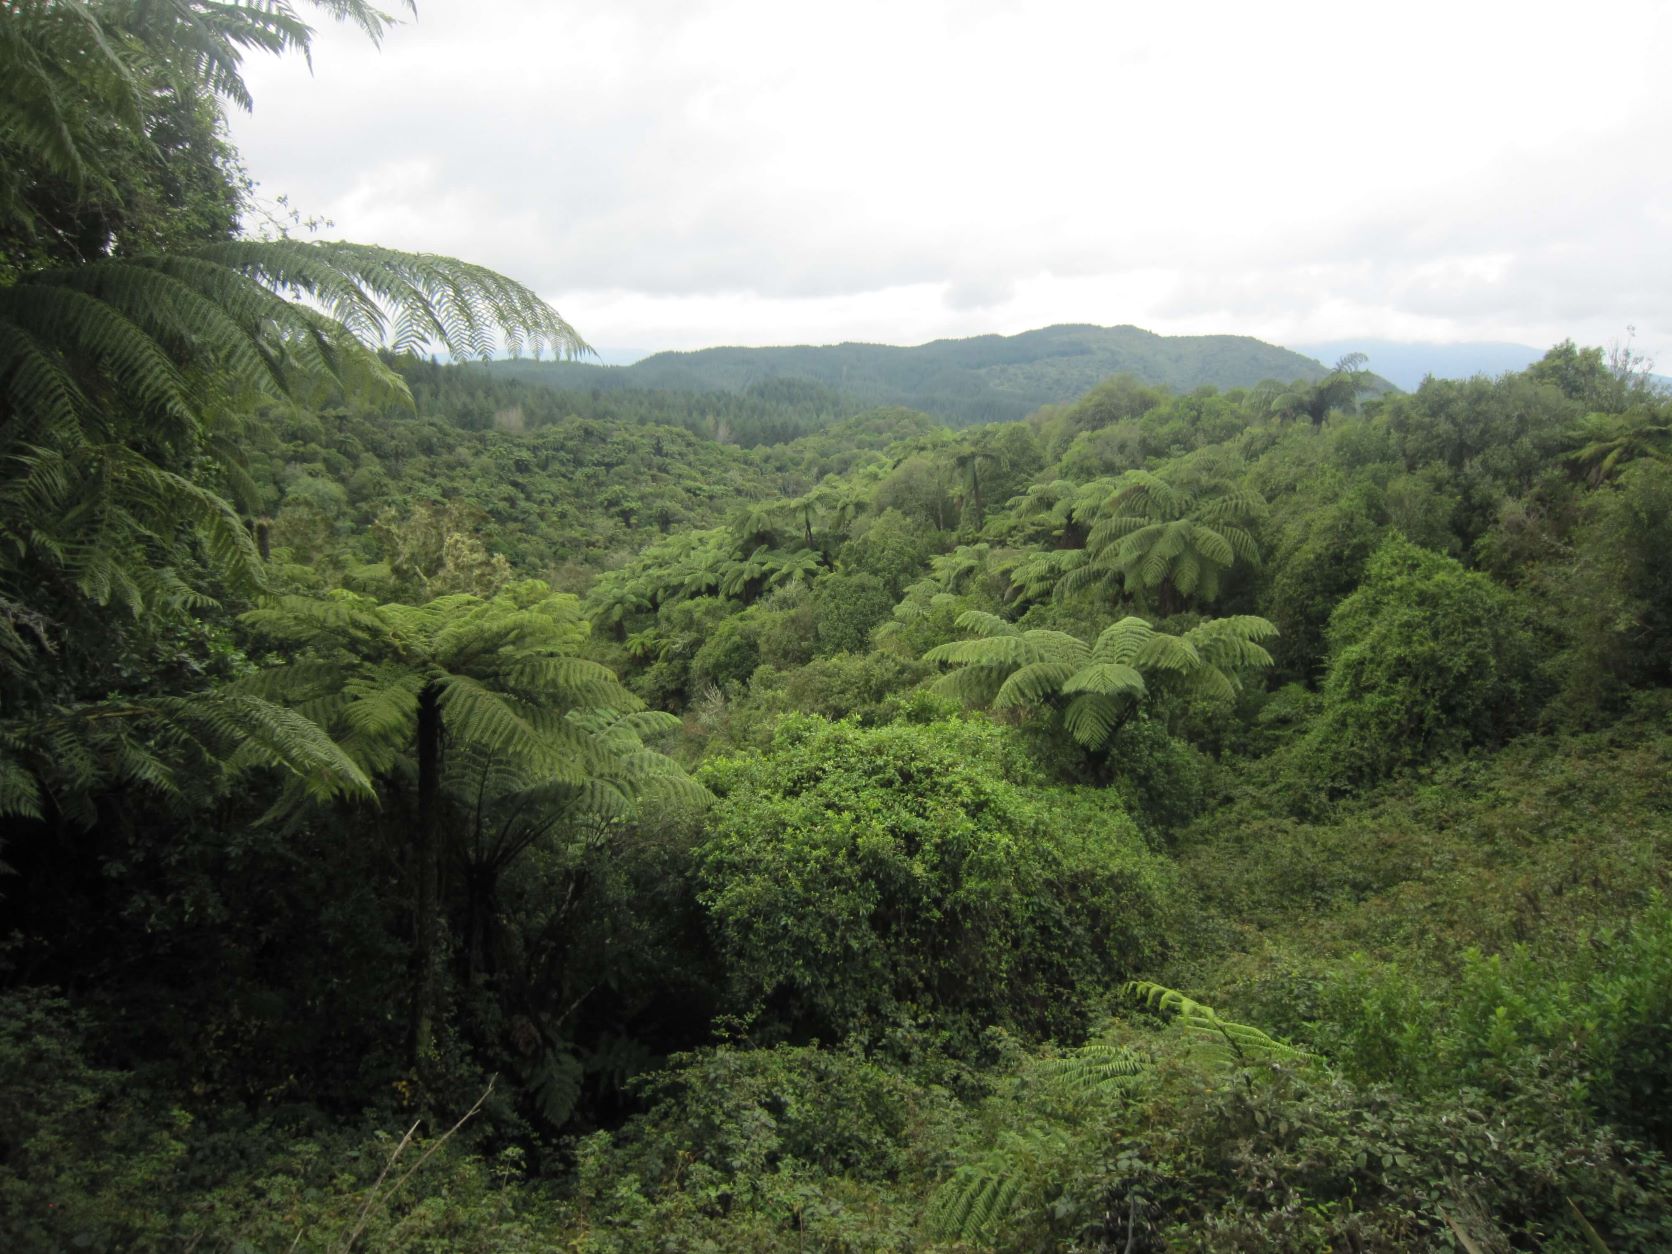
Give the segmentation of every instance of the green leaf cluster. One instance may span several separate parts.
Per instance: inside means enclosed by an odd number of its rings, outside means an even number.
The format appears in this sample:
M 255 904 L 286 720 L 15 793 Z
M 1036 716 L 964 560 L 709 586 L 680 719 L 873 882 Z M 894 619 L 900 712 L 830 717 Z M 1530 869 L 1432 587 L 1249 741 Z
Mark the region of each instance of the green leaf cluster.
M 762 1016 L 761 1031 L 871 1036 L 913 1021 L 969 1037 L 987 1022 L 1043 1033 L 1072 1031 L 1116 974 L 1151 962 L 1165 949 L 1174 896 L 1163 864 L 1145 849 L 1132 824 L 1108 794 L 1092 799 L 1041 787 L 1000 731 L 974 723 L 898 724 L 873 730 L 803 718 L 785 720 L 771 752 L 712 761 L 699 777 L 719 798 L 701 848 L 701 898 L 713 922 L 715 943 L 729 970 L 735 1005 Z

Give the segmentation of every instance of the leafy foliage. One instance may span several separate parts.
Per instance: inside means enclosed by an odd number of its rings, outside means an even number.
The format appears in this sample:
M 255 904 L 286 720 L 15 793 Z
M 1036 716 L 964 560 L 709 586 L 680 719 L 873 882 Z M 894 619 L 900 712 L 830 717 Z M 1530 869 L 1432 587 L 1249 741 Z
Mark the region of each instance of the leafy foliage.
M 1223 575 L 1238 561 L 1257 566 L 1260 556 L 1249 526 L 1265 512 L 1265 502 L 1255 493 L 1222 487 L 1212 496 L 1182 489 L 1147 471 L 1132 471 L 1122 478 L 1093 514 L 1083 561 L 1067 569 L 1056 588 L 1065 595 L 1089 586 L 1117 585 L 1141 610 L 1156 607 L 1169 614 L 1192 600 L 1209 605 L 1219 598 Z
M 465 358 L 501 344 L 580 352 L 568 324 L 512 282 L 452 260 L 236 234 L 249 187 L 223 129 L 247 51 L 306 51 L 300 5 L 68 1 L 0 6 L 0 811 L 8 818 L 0 965 L 0 1233 L 18 1248 L 1151 1249 L 1666 1248 L 1669 753 L 1666 408 L 1633 356 L 1559 346 L 1528 372 L 1378 396 L 1360 360 L 1283 385 L 1170 394 L 1152 380 L 1206 348 L 1230 383 L 1256 379 L 1257 346 L 1077 327 L 895 351 L 867 346 L 664 356 L 628 370 L 521 362 L 443 366 L 416 356 L 432 340 Z M 1035 412 L 1028 421 L 951 432 L 886 397 L 970 420 Z M 316 6 L 380 34 L 387 19 L 354 0 Z
M 1109 805 L 1074 807 L 1073 798 L 1028 786 L 1029 774 L 998 732 L 970 724 L 897 725 L 870 731 L 803 718 L 782 723 L 772 753 L 711 762 L 700 778 L 720 796 L 702 852 L 702 891 L 740 1008 L 764 1011 L 763 1031 L 875 1036 L 910 1020 L 965 1034 L 993 1020 L 1040 1032 L 1072 1030 L 1111 975 L 1142 962 L 1164 946 L 1170 895 L 1164 870 L 1142 847 L 1128 819 Z
M 1422 550 L 1395 535 L 1383 543 L 1369 563 L 1363 584 L 1333 612 L 1329 629 L 1331 656 L 1323 690 L 1326 705 L 1311 744 L 1320 761 L 1345 782 L 1366 782 L 1457 748 L 1499 742 L 1526 718 L 1535 694 L 1534 648 L 1523 614 L 1512 597 L 1484 576 L 1466 571 L 1452 559 Z
M 970 704 L 989 704 L 999 710 L 1040 705 L 1061 700 L 1062 723 L 1077 742 L 1091 748 L 1103 747 L 1149 695 L 1149 684 L 1167 677 L 1187 691 L 1219 699 L 1234 698 L 1242 673 L 1271 665 L 1270 655 L 1256 642 L 1276 635 L 1270 622 L 1250 616 L 1205 620 L 1178 637 L 1158 632 L 1144 619 L 1131 615 L 1103 630 L 1091 645 L 1065 633 L 1047 629 L 1024 630 L 994 615 L 972 610 L 958 618 L 959 628 L 977 634 L 974 640 L 937 646 L 925 655 L 926 660 L 959 665 L 939 682 L 942 690 Z

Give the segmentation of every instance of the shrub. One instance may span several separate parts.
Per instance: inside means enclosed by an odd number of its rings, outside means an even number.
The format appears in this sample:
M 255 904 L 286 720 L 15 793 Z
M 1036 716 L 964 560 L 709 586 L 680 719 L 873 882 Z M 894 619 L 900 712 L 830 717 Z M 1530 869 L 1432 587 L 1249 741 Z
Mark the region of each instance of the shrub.
M 599 1133 L 580 1142 L 572 1228 L 582 1234 L 575 1248 L 589 1251 L 658 1249 L 777 1250 L 790 1248 L 876 1250 L 909 1248 L 911 1208 L 897 1203 L 888 1184 L 906 1169 L 910 1134 L 942 1118 L 949 1099 L 853 1053 L 805 1046 L 753 1050 L 725 1046 L 671 1058 L 669 1068 L 645 1085 L 648 1109 L 615 1134 Z
M 700 857 L 700 890 L 739 1010 L 765 1010 L 764 1029 L 795 1034 L 879 1034 L 900 1023 L 920 1019 L 965 1041 L 994 1022 L 1045 1035 L 1080 1030 L 1100 990 L 1164 953 L 1174 878 L 1168 865 L 1146 851 L 1130 819 L 1110 793 L 1043 789 L 1012 738 L 987 724 L 956 720 L 870 729 L 794 716 L 781 724 L 771 752 L 713 761 L 702 778 L 719 797 Z
M 882 580 L 871 574 L 830 575 L 819 583 L 815 592 L 814 605 L 819 654 L 827 656 L 839 652 L 862 653 L 867 649 L 871 631 L 890 616 L 895 601 Z
M 752 625 L 740 616 L 721 621 L 697 651 L 691 663 L 692 681 L 698 688 L 707 683 L 722 688 L 732 685 L 744 685 L 761 661 L 758 640 Z
M 1368 564 L 1364 582 L 1332 613 L 1328 630 L 1330 659 L 1323 689 L 1325 707 L 1307 746 L 1334 783 L 1366 784 L 1455 750 L 1501 742 L 1522 727 L 1534 705 L 1536 649 L 1517 598 L 1484 575 L 1466 571 L 1453 559 L 1418 548 L 1396 534 L 1385 540 Z

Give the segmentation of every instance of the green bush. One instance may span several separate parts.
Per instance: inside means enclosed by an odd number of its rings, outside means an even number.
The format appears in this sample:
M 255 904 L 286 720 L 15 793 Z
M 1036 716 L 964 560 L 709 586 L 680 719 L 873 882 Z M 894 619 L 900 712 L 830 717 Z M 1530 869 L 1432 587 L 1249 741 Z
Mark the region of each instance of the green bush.
M 1328 631 L 1330 658 L 1323 688 L 1324 708 L 1306 747 L 1330 780 L 1360 786 L 1453 751 L 1501 742 L 1523 727 L 1535 707 L 1537 652 L 1517 598 L 1484 575 L 1465 571 L 1457 562 L 1392 535 L 1369 561 L 1363 583 L 1332 613 Z
M 712 633 L 696 652 L 691 664 L 692 681 L 699 691 L 704 684 L 712 684 L 723 689 L 730 685 L 744 685 L 761 661 L 759 642 L 752 623 L 739 616 L 723 620 L 713 628 Z
M 1206 796 L 1207 760 L 1186 741 L 1169 734 L 1164 723 L 1141 715 L 1132 719 L 1116 733 L 1107 752 L 1110 787 L 1145 830 L 1154 833 L 1168 833 L 1190 821 L 1200 811 Z
M 912 1136 L 948 1117 L 949 1099 L 854 1053 L 809 1047 L 751 1050 L 724 1046 L 670 1059 L 670 1066 L 644 1086 L 647 1108 L 617 1133 L 590 1136 L 579 1147 L 571 1228 L 580 1234 L 576 1248 L 588 1251 L 661 1249 L 776 1250 L 795 1248 L 846 1250 L 909 1249 L 912 1208 L 890 1185 L 909 1168 Z
M 818 583 L 815 593 L 814 608 L 819 653 L 826 656 L 840 652 L 863 653 L 868 647 L 871 632 L 876 626 L 889 618 L 894 606 L 894 599 L 881 579 L 871 574 L 831 575 Z
M 1628 928 L 1600 930 L 1577 940 L 1570 954 L 1542 955 L 1521 946 L 1501 956 L 1467 950 L 1455 973 L 1444 978 L 1362 960 L 1326 981 L 1314 1037 L 1352 1075 L 1367 1081 L 1396 1083 L 1423 1101 L 1463 1082 L 1490 1093 L 1513 1094 L 1532 1075 L 1546 1073 L 1563 1081 L 1574 1098 L 1587 1102 L 1598 1119 L 1614 1122 L 1666 1151 L 1672 1151 L 1672 1067 L 1665 1046 L 1666 1025 L 1672 1021 L 1672 908 L 1658 896 Z
M 763 1012 L 762 1029 L 799 1035 L 877 1035 L 914 1019 L 968 1041 L 989 1024 L 1006 1024 L 1034 1034 L 1080 1031 L 1100 991 L 1164 954 L 1175 882 L 1168 864 L 1146 851 L 1131 821 L 1109 792 L 1043 789 L 1020 747 L 992 725 L 958 720 L 869 730 L 796 715 L 781 724 L 771 752 L 711 761 L 702 779 L 720 797 L 700 850 L 700 890 L 739 1010 Z
M 828 658 L 820 658 L 787 676 L 783 689 L 793 709 L 835 720 L 852 716 L 867 725 L 890 721 L 895 703 L 890 698 L 925 678 L 931 672 L 928 664 L 899 658 L 892 654 L 876 652 L 862 655 L 840 653 Z
M 839 555 L 841 569 L 846 572 L 872 575 L 881 580 L 891 596 L 897 598 L 908 584 L 920 575 L 931 554 L 939 547 L 942 537 L 907 518 L 898 509 L 888 509 L 880 513 L 860 530 L 842 548 Z
M 0 996 L 0 1248 L 19 1251 L 291 1250 L 313 1254 L 350 1248 L 395 1251 L 530 1251 L 550 1249 L 555 1219 L 542 1189 L 523 1180 L 523 1155 L 513 1147 L 492 1158 L 472 1150 L 467 1140 L 475 1125 L 444 1141 L 430 1123 L 415 1127 L 411 1141 L 367 1125 L 329 1122 L 319 1111 L 293 1105 L 285 1118 L 254 1118 L 237 1106 L 189 1110 L 148 1089 L 136 1075 L 92 1066 L 83 1038 L 86 1028 L 61 999 L 22 989 Z

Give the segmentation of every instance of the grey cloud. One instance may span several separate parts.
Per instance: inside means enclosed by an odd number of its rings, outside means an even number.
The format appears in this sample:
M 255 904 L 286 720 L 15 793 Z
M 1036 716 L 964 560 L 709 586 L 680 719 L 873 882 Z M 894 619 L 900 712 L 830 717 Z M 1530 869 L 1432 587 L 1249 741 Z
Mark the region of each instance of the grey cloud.
M 994 308 L 1008 303 L 1015 297 L 1016 284 L 1008 279 L 982 278 L 963 278 L 950 283 L 943 295 L 943 301 L 947 308 L 956 311 L 967 311 Z
M 255 76 L 257 115 L 238 126 L 258 177 L 308 211 L 334 214 L 346 231 L 373 222 L 384 242 L 457 252 L 521 277 L 560 302 L 565 291 L 631 291 L 653 299 L 743 293 L 767 299 L 833 299 L 929 285 L 950 324 L 1003 307 L 1036 275 L 1072 279 L 1161 270 L 1175 274 L 1168 296 L 1144 308 L 1114 311 L 1124 321 L 1224 315 L 1224 329 L 1338 302 L 1413 318 L 1554 323 L 1627 317 L 1672 331 L 1672 170 L 1643 159 L 1642 132 L 1604 122 L 1553 143 L 1536 134 L 1478 133 L 1479 160 L 1458 160 L 1469 122 L 1421 131 L 1437 150 L 1434 166 L 1388 164 L 1371 151 L 1297 157 L 1299 137 L 1273 134 L 1257 100 L 1228 101 L 1208 113 L 1180 114 L 1168 100 L 1146 118 L 1107 118 L 1078 107 L 1098 92 L 1040 74 L 992 84 L 1001 104 L 970 98 L 968 73 L 938 93 L 934 58 L 923 60 L 923 91 L 850 73 L 852 94 L 806 125 L 775 110 L 795 93 L 803 61 L 761 71 L 759 49 L 742 83 L 686 48 L 708 49 L 713 5 L 668 2 L 592 10 L 555 45 L 549 5 L 500 2 L 478 30 L 466 9 L 437 0 L 417 27 L 395 33 L 380 54 L 343 35 L 321 44 L 318 77 Z M 899 92 L 897 126 L 876 110 L 850 121 L 843 109 L 890 100 Z M 968 142 L 966 117 L 1004 124 L 982 143 Z M 1002 25 L 1022 9 L 991 2 L 981 16 Z M 1473 258 L 1508 257 L 1489 278 L 1469 269 Z M 1142 60 L 1162 63 L 1179 54 L 1152 40 Z M 421 167 L 430 173 L 414 185 L 378 182 Z M 1397 135 L 1394 110 L 1370 134 Z M 1218 124 L 1220 144 L 1202 144 L 1200 128 Z M 816 60 L 817 47 L 767 50 Z M 1367 97 L 1343 105 L 1364 112 L 1379 102 Z M 1211 74 L 1179 79 L 1203 91 Z M 1269 145 L 1266 160 L 1238 149 Z

